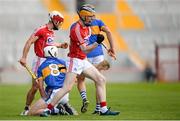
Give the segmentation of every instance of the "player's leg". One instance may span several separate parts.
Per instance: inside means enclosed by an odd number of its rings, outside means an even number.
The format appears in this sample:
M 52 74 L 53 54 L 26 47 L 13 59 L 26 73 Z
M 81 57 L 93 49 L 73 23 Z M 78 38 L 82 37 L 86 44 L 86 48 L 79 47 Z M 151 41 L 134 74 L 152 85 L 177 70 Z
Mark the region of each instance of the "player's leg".
M 38 89 L 38 85 L 36 81 L 34 80 L 33 79 L 33 83 L 31 88 L 28 92 L 26 100 L 28 101 L 26 101 L 26 105 L 29 105 L 27 106 L 31 105 L 33 100 L 34 100 L 35 94 L 36 93 Z
M 58 102 L 58 100 L 60 100 L 65 94 L 69 93 L 75 83 L 77 75 L 77 74 L 81 74 L 82 73 L 84 64 L 83 65 L 82 60 L 75 58 L 69 58 L 69 59 L 66 64 L 68 69 L 68 72 L 66 74 L 63 86 L 56 94 L 54 98 L 52 99 L 51 103 L 49 103 L 46 109 L 46 111 L 45 109 L 42 115 L 46 116 L 48 110 L 52 110 L 54 107 Z
M 106 70 L 109 69 L 110 65 L 108 62 L 109 61 L 104 60 L 104 55 L 99 55 L 97 56 L 93 56 L 95 57 L 88 58 L 89 62 L 93 64 L 101 73 L 102 70 Z M 97 93 L 96 95 L 96 106 L 94 112 L 91 114 L 99 114 L 100 112 L 100 104 L 99 100 L 97 96 Z
M 105 89 L 106 91 L 105 82 L 105 77 L 93 66 L 91 66 L 91 67 L 83 71 L 83 72 L 85 75 L 87 77 L 91 79 L 95 82 L 96 89 L 98 98 L 101 100 L 99 101 L 105 101 L 106 99 L 106 93 Z
M 77 75 L 77 74 L 71 72 L 67 72 L 66 75 L 65 80 L 63 86 L 56 94 L 53 99 L 51 103 L 52 105 L 56 105 L 58 103 L 59 99 L 61 99 L 65 94 L 69 93 L 75 83 L 75 79 Z
M 41 115 L 44 110 L 44 108 L 45 110 L 47 106 L 47 102 L 51 101 L 54 94 L 52 93 L 50 97 L 47 101 L 46 103 L 42 98 L 41 98 L 31 106 L 29 110 L 28 115 L 35 115 L 33 116 L 37 115 Z M 53 112 L 50 112 L 51 115 L 58 115 L 56 114 L 64 115 L 68 115 L 68 113 L 63 109 L 54 108 Z
M 28 111 L 29 111 L 29 107 L 32 103 L 32 102 L 34 99 L 36 93 L 38 89 L 38 85 L 35 80 L 31 79 L 34 81 L 32 81 L 32 85 L 30 89 L 27 94 L 26 101 L 26 105 L 23 112 L 22 111 L 21 115 L 27 115 Z
M 32 85 L 30 89 L 27 94 L 26 99 L 26 105 L 23 112 L 22 111 L 21 115 L 27 115 L 29 108 L 29 107 L 32 103 L 32 102 L 34 99 L 36 93 L 38 89 L 38 86 L 37 82 L 33 79 L 32 80 Z M 32 69 L 32 70 L 36 75 L 37 71 L 37 70 L 41 63 L 45 61 L 45 58 L 41 58 L 36 56 L 33 60 Z
M 59 90 L 55 95 L 52 100 L 47 106 L 47 107 L 43 112 L 41 115 L 42 116 L 48 116 L 49 111 L 52 111 L 58 102 L 65 94 L 69 93 L 75 83 L 75 81 L 77 74 L 71 72 L 67 72 L 66 75 L 64 82 L 64 83 L 63 87 L 59 89 Z
M 85 69 L 83 72 L 86 76 L 93 80 L 94 80 L 96 88 L 96 92 L 97 96 L 100 101 L 100 107 L 101 105 L 100 112 L 101 110 L 101 115 L 118 115 L 119 113 L 120 112 L 115 112 L 111 111 L 107 108 L 106 99 L 106 89 L 105 82 L 105 78 L 93 65 L 92 67 Z M 87 62 L 86 65 L 88 64 Z
M 87 98 L 86 89 L 85 81 L 85 77 L 82 73 L 81 75 L 78 75 L 77 78 L 77 87 L 81 96 L 82 100 L 82 103 L 81 112 L 84 113 L 86 112 L 89 104 L 89 102 Z
M 88 107 L 89 101 L 87 99 L 86 89 L 85 82 L 85 77 L 82 73 L 81 75 L 77 76 L 78 84 L 77 82 L 77 87 L 80 93 L 83 103 L 83 104 L 81 108 L 81 112 L 84 113 L 86 112 Z M 89 58 L 88 59 L 89 62 L 94 65 L 97 66 L 98 69 L 101 70 L 106 70 L 107 68 L 107 66 L 104 62 L 104 55 L 101 55 L 97 56 Z M 100 109 L 99 107 L 100 107 L 99 103 L 100 102 L 96 101 L 97 102 L 96 106 L 95 113 L 98 113 Z M 96 99 L 97 101 L 97 98 Z
M 98 62 L 93 65 L 101 72 L 109 69 L 110 67 L 110 65 L 108 61 L 104 60 L 104 58 L 102 57 L 99 58 L 100 61 L 95 61 Z M 91 114 L 100 114 L 100 102 L 97 96 L 97 93 L 96 95 L 96 106 L 94 112 Z
M 78 90 L 80 93 L 82 100 L 87 100 L 86 89 L 85 81 L 85 77 L 82 73 L 81 75 L 77 75 L 77 86 Z
M 40 115 L 46 107 L 47 105 L 43 99 L 41 98 L 31 106 L 29 110 L 28 115 Z
M 69 102 L 69 93 L 65 94 L 58 102 L 58 104 L 62 104 L 62 105 L 55 105 L 53 110 L 51 110 L 51 115 L 58 115 L 56 114 L 65 115 L 72 115 L 74 114 L 69 114 L 72 112 L 68 113 L 70 112 L 66 111 L 66 107 L 65 109 L 63 105 L 64 103 L 65 104 Z M 57 89 L 54 89 L 52 93 L 50 94 L 51 96 L 50 97 L 46 102 L 47 104 L 51 102 L 55 96 L 56 94 L 61 88 Z
M 97 96 L 97 94 L 96 94 L 96 106 L 94 112 L 92 114 L 98 114 L 98 115 L 100 114 L 100 102 Z M 96 92 L 97 93 L 97 92 Z
M 29 111 L 28 115 L 38 115 L 42 116 L 41 115 L 46 108 L 48 103 L 50 103 L 56 94 L 61 88 L 57 89 L 48 89 L 50 88 L 46 89 L 47 98 L 48 97 L 49 97 L 46 101 L 42 99 L 42 98 L 37 101 L 36 103 L 31 106 Z M 55 108 L 53 110 L 49 111 L 49 114 L 54 115 L 60 114 L 61 115 L 70 115 L 64 108 L 55 106 Z M 68 101 L 69 103 L 69 94 L 66 94 L 66 95 L 62 97 L 62 99 L 58 101 L 59 103 L 66 104 Z

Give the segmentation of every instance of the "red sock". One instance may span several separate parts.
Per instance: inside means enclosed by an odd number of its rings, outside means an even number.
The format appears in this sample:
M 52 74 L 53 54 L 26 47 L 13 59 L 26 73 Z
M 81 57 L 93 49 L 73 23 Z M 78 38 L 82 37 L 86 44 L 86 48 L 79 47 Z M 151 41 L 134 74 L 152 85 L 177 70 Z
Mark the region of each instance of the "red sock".
M 100 106 L 102 107 L 107 106 L 106 101 L 102 102 L 100 102 Z
M 55 107 L 50 103 L 51 104 L 48 104 L 47 108 L 51 110 Z

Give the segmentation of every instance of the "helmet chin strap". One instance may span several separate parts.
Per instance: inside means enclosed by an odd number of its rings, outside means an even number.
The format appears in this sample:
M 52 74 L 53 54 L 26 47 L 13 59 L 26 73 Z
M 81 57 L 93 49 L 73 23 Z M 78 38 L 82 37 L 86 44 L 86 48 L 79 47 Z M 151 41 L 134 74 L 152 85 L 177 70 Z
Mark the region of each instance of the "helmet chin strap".
M 85 26 L 90 26 L 90 24 L 86 24 L 85 22 L 85 18 L 84 20 L 80 15 L 78 10 L 77 12 L 79 17 Z
M 90 23 L 86 24 L 84 22 L 85 26 L 90 26 L 91 24 Z
M 53 26 L 53 30 L 59 30 L 57 26 L 56 28 L 56 26 L 52 20 Z
M 92 23 L 87 23 L 89 24 L 85 23 L 86 19 L 83 19 L 81 16 L 80 18 L 81 20 L 85 26 L 90 26 L 91 24 Z
M 53 30 L 58 30 L 58 26 L 57 28 L 53 21 L 51 17 L 51 20 L 53 24 Z

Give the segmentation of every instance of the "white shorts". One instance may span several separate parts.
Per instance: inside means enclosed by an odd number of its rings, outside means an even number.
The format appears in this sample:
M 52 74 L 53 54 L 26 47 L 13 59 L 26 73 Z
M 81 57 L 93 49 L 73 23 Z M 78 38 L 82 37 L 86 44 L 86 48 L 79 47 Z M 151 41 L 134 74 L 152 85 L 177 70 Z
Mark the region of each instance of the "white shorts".
M 93 65 L 97 65 L 103 61 L 104 61 L 104 55 L 99 55 L 99 56 L 88 58 L 89 62 L 93 64 Z
M 67 68 L 68 73 L 69 72 L 72 72 L 78 74 L 80 74 L 85 70 L 93 66 L 87 59 L 82 60 L 77 58 L 70 58 L 70 56 L 66 62 Z
M 48 104 L 51 102 L 55 95 L 59 90 L 61 88 L 57 89 L 51 90 L 53 91 L 49 94 L 48 95 L 49 97 L 47 101 L 45 102 Z M 69 93 L 68 93 L 62 97 L 58 102 L 57 105 L 58 103 L 65 104 L 69 101 Z
M 37 73 L 38 68 L 46 59 L 47 58 L 42 58 L 37 56 L 35 56 L 33 60 L 32 66 L 32 70 L 36 75 Z

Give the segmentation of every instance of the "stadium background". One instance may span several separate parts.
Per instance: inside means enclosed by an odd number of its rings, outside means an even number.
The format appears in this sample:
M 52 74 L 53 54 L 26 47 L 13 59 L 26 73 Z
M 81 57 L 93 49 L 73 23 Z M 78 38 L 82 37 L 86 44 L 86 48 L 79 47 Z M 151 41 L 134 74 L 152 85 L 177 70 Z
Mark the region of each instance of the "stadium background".
M 108 61 L 109 60 L 112 66 L 111 70 L 106 73 L 108 81 L 133 82 L 144 80 L 143 74 L 146 63 L 149 63 L 154 71 L 157 71 L 155 67 L 155 44 L 173 44 L 178 46 L 180 42 L 180 34 L 178 34 L 180 29 L 180 0 L 95 0 L 91 1 L 85 0 L 24 0 L 0 0 L 0 46 L 1 44 L 0 53 L 1 57 L 0 62 L 0 82 L 5 83 L 27 83 L 30 77 L 24 69 L 19 65 L 18 60 L 22 53 L 23 46 L 30 35 L 34 30 L 36 28 L 44 24 L 48 21 L 47 13 L 52 10 L 58 10 L 63 13 L 65 20 L 62 30 L 56 32 L 56 41 L 62 42 L 65 41 L 69 42 L 69 26 L 78 18 L 76 14 L 76 7 L 84 3 L 88 3 L 92 4 L 96 7 L 97 17 L 102 19 L 111 30 L 113 34 L 117 56 L 117 61 L 114 61 L 106 55 Z M 171 58 L 177 61 L 175 65 L 170 65 L 163 70 L 171 70 L 168 72 L 169 79 L 175 81 L 179 80 L 178 61 L 178 51 L 171 50 L 170 52 L 164 52 L 160 55 L 165 57 L 166 59 Z M 32 47 L 28 56 L 28 63 L 30 66 L 33 56 L 33 52 Z M 67 51 L 60 50 L 60 57 L 66 58 Z
M 0 14 L 1 18 L 0 23 L 0 42 L 1 46 L 0 50 L 1 57 L 0 62 L 1 82 L 7 82 L 11 81 L 21 83 L 26 83 L 28 76 L 24 70 L 19 66 L 18 61 L 22 53 L 23 46 L 34 29 L 48 21 L 47 15 L 48 11 L 55 10 L 55 9 L 61 11 L 65 17 L 65 22 L 63 26 L 63 30 L 56 32 L 57 36 L 56 41 L 69 41 L 69 26 L 77 19 L 76 10 L 77 6 L 86 3 L 93 4 L 96 8 L 97 14 L 97 18 L 101 18 L 107 26 L 109 26 L 113 34 L 118 61 L 114 61 L 107 56 L 107 59 L 111 62 L 112 66 L 111 71 L 108 71 L 107 78 L 112 81 L 123 81 L 127 82 L 131 81 L 144 80 L 143 73 L 145 67 L 145 63 L 149 63 L 155 72 L 155 44 L 173 44 L 178 45 L 180 41 L 179 34 L 178 35 L 180 24 L 179 18 L 180 14 L 179 10 L 180 1 L 176 0 L 106 0 L 96 0 L 90 1 L 80 0 L 79 2 L 74 0 L 4 0 L 0 0 Z M 169 58 L 178 58 L 178 53 L 168 53 L 164 53 Z M 174 67 L 170 73 L 177 73 L 172 80 L 178 80 L 178 69 Z M 30 50 L 28 58 L 29 63 L 30 65 L 33 57 L 33 50 Z M 67 51 L 60 50 L 60 57 L 66 58 Z M 10 72 L 12 76 L 8 76 Z
M 63 119 L 89 120 L 98 119 L 102 120 L 123 119 L 176 119 L 174 120 L 180 119 L 180 113 L 179 109 L 180 105 L 180 89 L 179 78 L 180 48 L 178 53 L 178 48 L 180 45 L 180 36 L 179 32 L 180 28 L 180 0 L 90 0 L 27 0 L 0 0 L 0 120 L 10 120 L 19 119 L 23 120 L 44 119 L 39 117 L 26 117 L 18 116 L 24 107 L 26 94 L 31 85 L 31 77 L 26 71 L 18 62 L 21 56 L 23 47 L 26 41 L 35 28 L 48 22 L 47 12 L 55 9 L 60 11 L 65 17 L 65 22 L 62 30 L 56 32 L 56 40 L 61 42 L 65 41 L 69 42 L 69 27 L 78 17 L 76 14 L 76 7 L 84 3 L 84 2 L 92 4 L 96 7 L 97 17 L 102 19 L 110 28 L 114 37 L 117 56 L 117 60 L 114 61 L 106 55 L 106 59 L 110 61 L 112 68 L 105 73 L 108 82 L 115 82 L 113 83 L 107 83 L 107 96 L 108 104 L 114 110 L 122 111 L 120 115 L 115 117 L 106 117 L 92 116 L 91 112 L 93 111 L 95 104 L 95 99 L 94 95 L 95 91 L 94 87 L 91 83 L 87 85 L 87 93 L 91 104 L 87 113 L 76 117 L 74 116 L 51 117 L 47 118 L 56 120 Z M 156 72 L 157 60 L 157 56 L 158 55 L 162 77 L 156 82 L 175 82 L 173 83 L 147 83 L 143 75 L 146 63 L 149 63 L 152 68 L 152 70 Z M 76 88 L 74 87 L 71 93 L 70 100 L 72 105 L 80 112 L 81 100 Z M 28 63 L 30 66 L 34 55 L 32 46 L 30 52 L 28 55 Z M 157 54 L 156 45 L 164 45 L 164 44 L 171 48 L 169 49 L 159 49 L 158 54 Z M 67 50 L 59 50 L 60 54 L 59 57 L 66 58 Z

